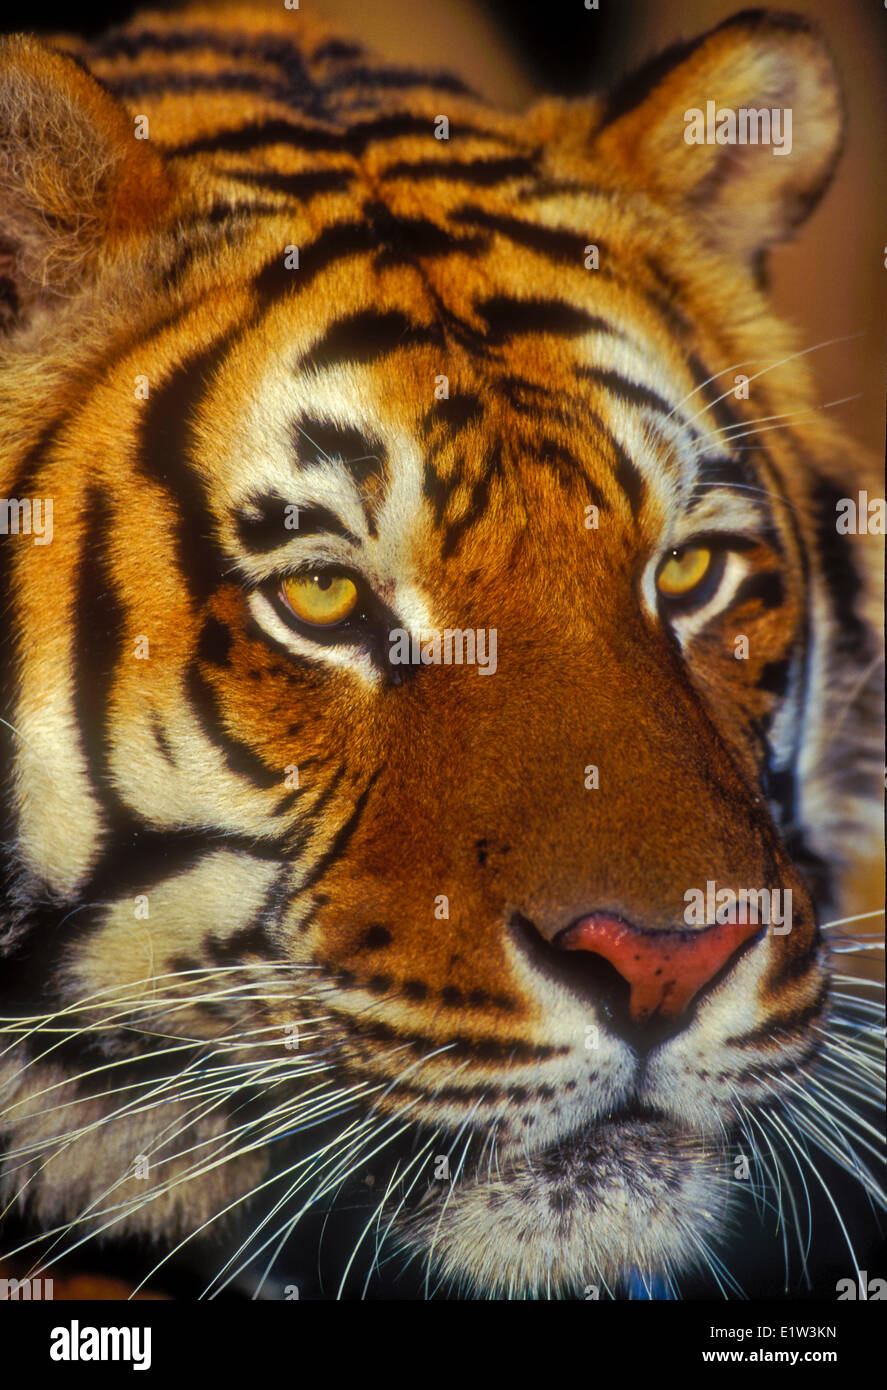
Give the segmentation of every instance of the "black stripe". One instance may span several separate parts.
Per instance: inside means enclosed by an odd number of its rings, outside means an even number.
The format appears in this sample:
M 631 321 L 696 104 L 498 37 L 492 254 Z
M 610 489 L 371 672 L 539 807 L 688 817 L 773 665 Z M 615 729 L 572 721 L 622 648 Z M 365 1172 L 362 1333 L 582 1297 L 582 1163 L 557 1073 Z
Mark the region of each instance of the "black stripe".
M 286 814 L 303 794 L 303 789 L 299 786 L 286 792 L 273 809 L 272 816 L 276 818 Z
M 759 601 L 765 610 L 770 610 L 781 605 L 785 598 L 785 588 L 781 574 L 776 571 L 762 571 L 745 578 L 738 587 L 730 606 L 732 610 L 750 601 Z
M 292 871 L 290 863 L 286 862 L 281 865 L 265 895 L 264 899 L 253 920 L 255 924 L 260 925 L 267 934 L 280 924 L 290 900 L 290 880 Z
M 370 223 L 343 222 L 328 227 L 316 239 L 300 249 L 300 267 L 298 271 L 286 268 L 283 248 L 263 268 L 254 279 L 254 289 L 259 297 L 269 303 L 285 294 L 306 288 L 317 275 L 337 261 L 353 256 L 375 252 L 379 245 Z
M 731 489 L 739 489 L 760 488 L 760 477 L 750 460 L 718 456 L 720 457 L 704 457 L 700 462 L 694 484 L 694 494 L 688 508 L 690 511 L 704 499 L 705 493 L 701 490 L 716 487 Z
M 315 240 L 300 248 L 299 270 L 287 268 L 283 247 L 254 278 L 254 289 L 261 298 L 270 302 L 285 294 L 305 289 L 316 276 L 336 261 L 363 254 L 376 253 L 376 266 L 413 262 L 415 258 L 476 252 L 478 242 L 471 238 L 454 238 L 445 229 L 423 219 L 398 219 L 379 203 L 369 203 L 364 208 L 365 220 L 358 222 L 342 222 L 329 227 Z
M 809 471 L 810 492 L 819 560 L 819 570 L 827 591 L 836 626 L 834 645 L 837 654 L 867 650 L 868 634 L 865 624 L 855 610 L 862 588 L 862 583 L 855 565 L 851 541 L 837 532 L 838 503 L 847 494 L 825 477 Z
M 259 919 L 225 937 L 213 934 L 207 936 L 203 942 L 204 950 L 216 965 L 224 966 L 241 964 L 247 954 L 254 954 L 264 959 L 275 959 L 282 958 L 280 952 L 276 949 L 266 933 L 263 922 Z
M 500 157 L 485 159 L 461 160 L 442 157 L 415 161 L 398 161 L 381 170 L 377 177 L 382 180 L 406 179 L 410 181 L 439 180 L 467 183 L 479 187 L 488 187 L 513 178 L 533 176 L 537 170 L 536 160 L 525 156 Z
M 427 459 L 425 463 L 423 482 L 423 494 L 432 504 L 434 511 L 434 525 L 440 527 L 451 496 L 457 487 L 461 484 L 463 476 L 464 460 L 458 459 L 446 479 L 440 474 L 431 460 Z
M 484 229 L 525 247 L 558 264 L 570 265 L 584 271 L 585 246 L 591 242 L 598 245 L 602 261 L 605 254 L 606 247 L 593 236 L 566 229 L 555 228 L 490 212 L 478 206 L 467 204 L 454 211 L 451 216 L 454 221 Z M 607 274 L 606 268 L 602 267 L 596 274 Z
M 692 40 L 676 42 L 629 74 L 614 88 L 608 99 L 598 132 L 640 106 L 669 74 L 689 58 L 710 36 L 705 34 Z
M 511 407 L 533 418 L 535 424 L 547 413 L 553 413 L 559 425 L 570 424 L 587 434 L 593 430 L 609 447 L 613 456 L 616 478 L 637 513 L 646 493 L 646 483 L 641 473 L 628 457 L 600 415 L 586 407 L 582 411 L 581 421 L 575 422 L 560 402 L 549 405 L 549 392 L 538 384 L 518 378 L 505 377 L 498 383 Z M 541 462 L 545 462 L 545 450 L 552 445 L 555 464 L 561 472 L 562 481 L 566 484 L 572 481 L 572 474 L 577 462 L 569 451 L 562 457 L 561 446 L 548 436 L 539 444 L 534 443 L 530 446 L 539 452 Z M 609 504 L 591 479 L 582 478 L 590 500 L 602 510 L 609 510 Z M 528 394 L 530 398 L 527 402 L 521 399 L 521 394 Z
M 461 391 L 443 399 L 435 400 L 426 412 L 422 422 L 423 428 L 427 431 L 440 426 L 452 437 L 469 424 L 483 417 L 484 408 L 481 399 L 472 392 Z
M 72 654 L 74 662 L 74 708 L 92 788 L 109 818 L 115 819 L 124 808 L 110 778 L 109 759 L 111 742 L 109 729 L 111 696 L 124 641 L 126 613 L 113 577 L 110 555 L 114 518 L 109 502 L 103 491 L 94 485 L 87 493 L 83 508 L 84 526 L 77 575 L 76 599 L 72 619 Z
M 324 193 L 346 191 L 353 182 L 355 173 L 346 169 L 327 169 L 309 170 L 296 173 L 281 173 L 269 170 L 258 171 L 224 169 L 224 176 L 254 187 L 266 193 L 279 193 L 292 198 L 301 203 Z
M 529 1043 L 516 1038 L 487 1038 L 454 1034 L 448 1037 L 445 1062 L 464 1059 L 479 1064 L 496 1061 L 511 1063 L 532 1062 L 566 1054 L 570 1049 L 565 1045 L 555 1046 L 537 1043 Z M 365 1014 L 350 1015 L 336 1010 L 336 1024 L 354 1036 L 373 1039 L 388 1044 L 396 1042 L 400 1047 L 426 1054 L 440 1044 L 437 1038 L 401 1031 L 392 1025 L 370 1018 Z
M 259 788 L 268 789 L 282 785 L 284 776 L 283 769 L 269 768 L 251 747 L 230 733 L 225 723 L 217 693 L 201 673 L 193 658 L 187 669 L 186 679 L 187 691 L 193 712 L 206 738 L 219 749 L 232 772 L 249 780 Z
M 329 848 L 316 863 L 307 877 L 299 886 L 299 894 L 303 893 L 321 878 L 328 868 L 343 852 L 357 828 L 373 786 L 380 775 L 381 769 L 377 769 L 371 776 L 366 786 L 360 795 L 351 814 L 336 834 Z
M 536 419 L 544 411 L 549 413 L 553 405 L 550 392 L 538 383 L 522 378 L 511 376 L 502 376 L 495 382 L 495 388 L 510 407 L 521 414 L 528 415 Z
M 375 437 L 371 438 L 352 426 L 338 424 L 312 416 L 304 416 L 292 424 L 291 435 L 298 462 L 304 466 L 312 466 L 324 459 L 336 459 L 349 471 L 359 484 L 368 474 L 385 470 L 387 466 L 387 450 L 382 441 Z
M 267 553 L 291 542 L 297 537 L 326 533 L 341 536 L 355 546 L 360 546 L 360 540 L 349 531 L 334 513 L 320 506 L 297 507 L 298 526 L 286 527 L 287 508 L 295 505 L 289 500 L 276 495 L 249 498 L 246 505 L 259 514 L 255 516 L 246 510 L 238 511 L 236 524 L 239 538 L 244 548 L 254 554 Z
M 574 482 L 580 475 L 582 486 L 586 491 L 589 499 L 601 512 L 610 510 L 609 503 L 600 491 L 595 482 L 585 476 L 581 463 L 570 450 L 551 437 L 545 436 L 539 442 L 537 449 L 540 462 L 556 469 L 563 483 Z
M 771 997 L 782 991 L 788 986 L 807 976 L 815 966 L 816 954 L 816 941 L 811 942 L 809 946 L 800 949 L 793 945 L 799 938 L 795 930 L 797 923 L 793 922 L 793 932 L 782 938 L 784 953 L 765 977 L 764 984 L 766 991 Z
M 442 558 L 446 559 L 456 550 L 464 535 L 465 531 L 480 520 L 486 513 L 488 505 L 490 488 L 494 479 L 502 479 L 504 475 L 501 441 L 491 447 L 483 464 L 483 474 L 473 485 L 468 506 L 462 516 L 449 524 L 444 537 L 441 550 Z
M 554 197 L 561 198 L 577 195 L 589 195 L 620 203 L 624 201 L 624 193 L 618 193 L 614 190 L 604 189 L 580 179 L 557 179 L 540 175 L 531 187 L 520 190 L 516 195 L 516 199 L 522 203 L 540 202 Z
M 234 333 L 228 333 L 198 354 L 177 366 L 169 380 L 151 393 L 145 405 L 138 459 L 139 468 L 169 493 L 170 514 L 176 518 L 176 546 L 178 563 L 196 602 L 205 599 L 218 584 L 226 568 L 226 562 L 218 544 L 203 482 L 190 463 L 194 418 L 214 372 L 227 355 Z
M 742 1049 L 769 1044 L 776 1046 L 783 1046 L 787 1035 L 805 1030 L 807 1026 L 820 1015 L 828 992 L 828 982 L 824 981 L 814 1001 L 799 1010 L 778 1013 L 768 1016 L 762 1024 L 747 1033 L 726 1038 L 724 1044 Z
M 336 39 L 330 39 L 322 42 L 313 52 L 311 56 L 312 61 L 318 62 L 337 61 L 346 61 L 363 58 L 365 51 L 361 46 L 353 42 Z
M 151 731 L 158 748 L 166 761 L 171 765 L 175 765 L 175 759 L 171 744 L 161 723 L 159 715 L 155 713 L 151 722 Z
M 778 824 L 782 830 L 793 823 L 797 808 L 797 782 L 793 766 L 775 770 L 768 760 L 764 765 L 762 777 L 762 790 L 766 798 L 772 805 L 778 815 Z M 768 756 L 773 754 L 767 744 Z
M 110 90 L 120 99 L 129 101 L 148 96 L 160 96 L 168 94 L 189 94 L 206 92 L 221 95 L 232 93 L 258 95 L 269 101 L 287 102 L 293 99 L 293 90 L 288 84 L 277 82 L 255 73 L 249 73 L 234 69 L 223 70 L 212 74 L 172 69 L 165 72 L 142 73 L 107 80 Z
M 476 326 L 467 322 L 449 309 L 447 305 L 436 291 L 431 281 L 427 276 L 423 276 L 425 290 L 432 303 L 438 321 L 446 338 L 463 347 L 476 358 L 483 360 L 490 360 L 497 355 L 493 346 L 487 346 L 485 338 L 481 335 Z M 460 246 L 465 246 L 463 241 Z
M 387 90 L 431 86 L 455 95 L 473 95 L 462 80 L 451 73 L 367 64 L 346 67 L 328 78 L 320 87 L 312 81 L 299 48 L 294 42 L 269 34 L 228 33 L 206 29 L 193 29 L 172 33 L 158 33 L 150 30 L 106 36 L 96 44 L 97 53 L 106 58 L 126 57 L 136 61 L 146 49 L 158 51 L 171 56 L 205 48 L 235 59 L 252 59 L 275 64 L 282 68 L 287 79 L 286 92 L 295 98 L 302 94 L 334 93 L 355 85 L 376 86 Z M 359 46 L 331 41 L 320 46 L 312 56 L 312 61 L 327 61 L 331 58 L 350 63 L 365 56 Z
M 332 94 L 354 86 L 376 87 L 385 90 L 408 90 L 421 87 L 433 87 L 448 94 L 462 96 L 473 96 L 472 90 L 460 79 L 448 72 L 424 72 L 420 70 L 396 67 L 386 67 L 357 66 L 345 68 L 328 79 L 321 88 L 325 94 Z
M 176 157 L 187 157 L 202 153 L 244 153 L 280 144 L 294 145 L 303 150 L 318 151 L 341 151 L 347 148 L 344 133 L 319 126 L 313 127 L 282 118 L 274 118 L 222 129 L 167 148 L 167 154 Z
M 591 381 L 609 392 L 625 403 L 637 408 L 646 409 L 665 415 L 674 415 L 676 419 L 681 419 L 674 406 L 651 388 L 632 382 L 616 371 L 590 366 L 582 365 L 575 370 L 578 378 Z M 693 436 L 697 433 L 692 427 L 688 427 Z
M 379 116 L 353 124 L 345 129 L 334 129 L 327 126 L 312 126 L 281 118 L 252 122 L 218 131 L 166 148 L 169 155 L 180 156 L 228 151 L 245 152 L 275 144 L 290 144 L 304 150 L 362 154 L 369 145 L 415 135 L 428 136 L 433 130 L 432 118 L 405 112 Z M 460 123 L 456 132 L 451 127 L 451 134 L 488 140 L 507 145 L 514 142 L 498 133 L 472 125 Z
M 695 379 L 704 384 L 698 386 L 696 392 L 701 398 L 717 427 L 721 430 L 743 423 L 741 415 L 730 404 L 732 397 L 732 391 L 722 392 L 719 382 L 726 372 L 719 373 L 714 379 L 704 363 L 697 355 L 690 353 L 687 357 L 687 366 Z
M 217 202 L 205 213 L 199 212 L 182 219 L 176 224 L 176 232 L 197 232 L 202 234 L 186 242 L 176 253 L 162 273 L 162 286 L 169 291 L 177 290 L 184 276 L 194 263 L 200 260 L 213 261 L 218 257 L 220 248 L 234 246 L 239 239 L 241 246 L 248 236 L 255 234 L 255 220 L 265 217 L 282 217 L 286 211 L 285 205 L 257 201 L 239 203 Z
M 679 306 L 684 295 L 683 286 L 671 271 L 666 271 L 661 261 L 653 255 L 647 255 L 644 259 L 656 288 L 644 287 L 641 291 L 648 300 L 653 303 L 675 337 L 680 339 L 688 337 L 693 331 L 693 322 Z
M 232 641 L 232 634 L 228 625 L 213 615 L 208 615 L 204 622 L 197 644 L 197 654 L 199 659 L 218 668 L 229 668 L 231 663 L 230 656 Z
M 258 59 L 283 67 L 293 78 L 298 71 L 306 84 L 311 83 L 300 50 L 295 43 L 277 35 L 229 32 L 219 29 L 189 28 L 172 32 L 160 32 L 144 29 L 137 31 L 120 31 L 99 37 L 92 46 L 99 56 L 110 59 L 121 57 L 136 60 L 148 49 L 171 56 L 205 48 L 235 58 Z
M 160 829 L 130 820 L 116 829 L 106 844 L 102 857 L 80 895 L 81 901 L 106 903 L 134 895 L 140 890 L 151 890 L 163 883 L 198 867 L 215 853 L 224 851 L 242 854 L 260 862 L 278 861 L 285 857 L 285 846 L 281 839 L 268 840 L 257 837 L 193 828 L 174 828 Z
M 345 362 L 367 363 L 376 361 L 400 349 L 429 345 L 441 349 L 445 346 L 443 336 L 439 324 L 420 325 L 398 311 L 392 310 L 385 312 L 367 310 L 333 322 L 325 333 L 300 360 L 300 369 L 323 368 Z
M 548 334 L 567 337 L 576 337 L 595 331 L 619 335 L 609 322 L 574 305 L 555 299 L 519 299 L 499 294 L 475 304 L 476 313 L 487 322 L 487 342 L 503 343 L 518 334 Z
M 790 658 L 785 658 L 769 662 L 764 665 L 756 682 L 756 688 L 780 698 L 785 695 L 792 669 L 792 662 Z
M 486 243 L 482 237 L 457 237 L 447 228 L 425 218 L 405 218 L 396 216 L 387 205 L 378 201 L 368 201 L 363 208 L 364 215 L 371 225 L 379 247 L 376 263 L 377 267 L 414 263 L 416 258 L 427 258 L 479 251 Z
M 610 441 L 615 460 L 615 478 L 628 500 L 633 515 L 638 516 L 646 495 L 646 481 L 637 466 L 611 434 Z
M 287 846 L 289 857 L 302 853 L 311 836 L 315 833 L 320 822 L 322 814 L 338 790 L 346 774 L 346 767 L 343 763 L 337 769 L 309 807 L 304 811 Z M 315 760 L 300 761 L 298 765 L 300 770 Z M 301 893 L 301 887 L 297 891 Z

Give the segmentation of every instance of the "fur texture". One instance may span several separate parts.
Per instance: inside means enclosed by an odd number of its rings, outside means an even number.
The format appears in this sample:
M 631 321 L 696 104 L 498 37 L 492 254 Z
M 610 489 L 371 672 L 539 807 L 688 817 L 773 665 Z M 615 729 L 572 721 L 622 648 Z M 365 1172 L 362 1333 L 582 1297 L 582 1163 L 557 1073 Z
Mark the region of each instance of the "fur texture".
M 9 326 L 1 357 L 3 496 L 53 499 L 53 543 L 2 536 L 5 768 L 3 1196 L 42 1230 L 150 1236 L 168 1248 L 272 1180 L 285 1139 L 290 1192 L 277 1223 L 325 1201 L 373 1158 L 375 1227 L 465 1290 L 522 1295 L 679 1278 L 712 1262 L 743 1189 L 732 1178 L 737 1151 L 754 1147 L 761 1181 L 784 1129 L 815 1139 L 805 1092 L 828 1105 L 842 1060 L 870 1069 L 865 1028 L 832 984 L 823 917 L 839 917 L 844 865 L 878 845 L 879 540 L 839 536 L 834 501 L 872 483 L 870 466 L 817 408 L 806 345 L 773 318 L 756 278 L 762 252 L 796 226 L 824 189 L 842 141 L 838 87 L 823 43 L 796 18 L 750 14 L 723 25 L 606 100 L 544 102 L 520 118 L 493 111 L 450 78 L 394 70 L 292 11 L 249 9 L 143 16 L 95 43 L 8 41 L 0 78 L 0 178 Z M 626 1022 L 620 982 L 555 942 L 563 928 L 597 910 L 659 933 L 682 925 L 686 892 L 709 882 L 793 892 L 792 931 L 759 935 L 676 1024 L 652 1036 Z M 683 114 L 706 103 L 794 107 L 794 150 L 685 145 Z M 496 629 L 499 668 L 485 680 L 472 665 L 392 669 L 386 658 L 389 629 Z M 291 619 L 280 581 L 311 570 L 353 575 L 362 599 L 345 628 L 321 633 Z M 724 569 L 703 604 L 667 606 L 656 584 L 665 557 L 691 543 L 708 545 Z M 852 1163 L 826 1131 L 834 1161 Z

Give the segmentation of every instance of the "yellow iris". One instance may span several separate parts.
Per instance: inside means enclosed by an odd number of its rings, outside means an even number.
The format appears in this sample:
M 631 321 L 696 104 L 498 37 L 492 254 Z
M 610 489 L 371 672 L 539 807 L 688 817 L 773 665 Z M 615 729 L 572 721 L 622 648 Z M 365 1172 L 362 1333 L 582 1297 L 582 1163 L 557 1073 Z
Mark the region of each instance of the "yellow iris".
M 690 547 L 675 550 L 658 574 L 657 585 L 660 592 L 667 597 L 681 597 L 686 595 L 699 585 L 708 573 L 712 562 L 712 551 L 703 547 Z
M 356 606 L 358 599 L 357 586 L 348 576 L 316 570 L 307 574 L 285 578 L 282 582 L 283 597 L 295 616 L 304 622 L 318 626 L 332 626 L 346 619 Z

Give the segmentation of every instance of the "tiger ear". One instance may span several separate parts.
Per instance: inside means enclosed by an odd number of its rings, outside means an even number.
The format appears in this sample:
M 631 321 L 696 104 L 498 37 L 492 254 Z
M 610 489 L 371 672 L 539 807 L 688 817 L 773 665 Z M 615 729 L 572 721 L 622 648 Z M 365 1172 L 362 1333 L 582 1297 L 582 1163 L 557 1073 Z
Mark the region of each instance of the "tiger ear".
M 135 124 L 117 101 L 79 63 L 30 38 L 17 36 L 0 41 L 0 283 L 14 316 L 41 299 L 70 294 L 95 274 L 101 259 L 143 228 L 170 195 L 170 182 L 162 158 L 135 136 Z
M 702 230 L 707 240 L 726 252 L 750 259 L 786 237 L 808 216 L 829 183 L 842 145 L 843 117 L 839 83 L 830 55 L 818 35 L 799 15 L 749 11 L 732 18 L 693 42 L 677 46 L 628 79 L 613 93 L 594 137 L 595 154 L 605 166 L 623 168 L 631 179 L 666 204 L 679 206 Z M 769 122 L 771 143 L 742 142 L 741 136 L 764 135 Z

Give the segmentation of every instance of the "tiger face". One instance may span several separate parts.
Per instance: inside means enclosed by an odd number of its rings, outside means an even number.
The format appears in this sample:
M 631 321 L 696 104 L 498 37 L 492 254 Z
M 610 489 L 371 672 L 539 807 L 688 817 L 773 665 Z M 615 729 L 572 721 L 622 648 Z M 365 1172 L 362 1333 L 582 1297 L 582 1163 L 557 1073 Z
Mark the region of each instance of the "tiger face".
M 191 12 L 136 21 L 93 45 L 7 43 L 0 119 L 10 319 L 4 353 L 4 490 L 51 517 L 51 536 L 4 535 L 8 748 L 3 1071 L 4 1194 L 37 1228 L 174 1241 L 207 1235 L 284 1183 L 288 1225 L 370 1171 L 365 1219 L 455 1288 L 507 1295 L 666 1286 L 713 1262 L 742 1200 L 736 1158 L 812 1131 L 804 1093 L 825 1105 L 840 1051 L 863 1046 L 835 999 L 822 916 L 840 904 L 843 861 L 872 829 L 877 785 L 877 558 L 836 534 L 834 501 L 867 467 L 817 412 L 804 351 L 766 307 L 760 256 L 797 226 L 827 184 L 840 141 L 839 96 L 827 52 L 805 25 L 782 17 L 738 17 L 602 101 L 544 103 L 521 118 L 495 113 L 452 80 L 387 69 L 293 13 Z M 720 106 L 792 108 L 792 149 L 686 143 L 686 110 Z

